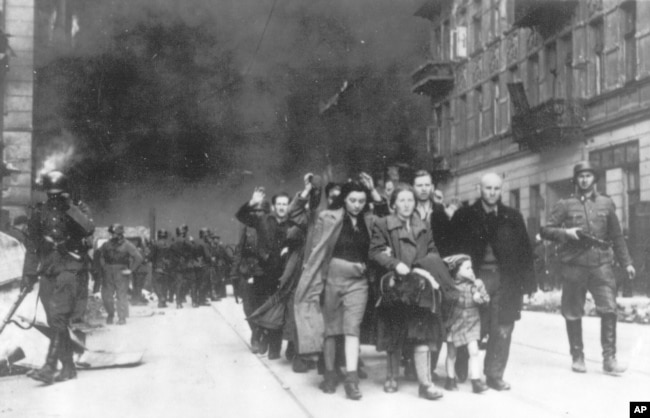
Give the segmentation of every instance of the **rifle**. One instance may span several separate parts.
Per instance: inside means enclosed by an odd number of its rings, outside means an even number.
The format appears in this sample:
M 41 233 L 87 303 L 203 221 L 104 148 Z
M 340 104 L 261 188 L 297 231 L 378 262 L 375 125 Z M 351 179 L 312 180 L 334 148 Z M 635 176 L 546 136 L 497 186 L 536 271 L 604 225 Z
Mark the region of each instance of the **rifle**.
M 577 234 L 580 239 L 579 243 L 581 243 L 586 247 L 595 247 L 604 250 L 611 248 L 612 244 L 611 242 L 600 239 L 594 236 L 583 231 L 577 230 Z
M 7 313 L 7 314 L 0 325 L 0 335 L 4 331 L 5 327 L 12 321 L 12 317 L 19 307 L 27 295 L 31 291 L 24 287 L 21 291 L 17 299 L 12 305 Z

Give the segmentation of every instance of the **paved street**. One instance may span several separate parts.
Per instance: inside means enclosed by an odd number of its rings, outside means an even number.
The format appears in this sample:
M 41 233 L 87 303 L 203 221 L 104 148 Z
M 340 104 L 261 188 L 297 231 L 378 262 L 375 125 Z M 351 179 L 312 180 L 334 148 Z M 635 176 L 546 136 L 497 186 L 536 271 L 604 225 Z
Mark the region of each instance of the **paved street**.
M 77 380 L 46 387 L 22 376 L 0 379 L 0 416 L 5 417 L 196 417 L 200 416 L 239 417 L 390 417 L 435 414 L 439 417 L 628 417 L 628 403 L 632 400 L 650 400 L 650 326 L 619 324 L 619 358 L 631 367 L 623 377 L 605 376 L 600 367 L 599 321 L 588 317 L 584 323 L 588 374 L 580 375 L 570 372 L 566 339 L 562 319 L 557 315 L 527 312 L 516 327 L 510 362 L 505 377 L 513 386 L 513 391 L 500 393 L 491 390 L 481 395 L 472 394 L 469 384 L 461 384 L 459 393 L 446 393 L 441 401 L 429 402 L 417 398 L 417 383 L 401 381 L 399 393 L 383 394 L 383 356 L 370 347 L 363 347 L 362 355 L 370 375 L 361 385 L 364 396 L 360 402 L 346 400 L 342 386 L 334 395 L 323 395 L 317 387 L 320 378 L 316 373 L 294 374 L 285 358 L 274 361 L 248 353 L 249 332 L 239 305 L 231 297 L 210 307 L 176 310 L 139 309 L 125 327 L 112 326 L 98 331 L 89 338 L 89 347 L 122 350 L 146 349 L 143 364 L 137 367 L 82 371 Z M 445 375 L 440 363 L 437 373 Z

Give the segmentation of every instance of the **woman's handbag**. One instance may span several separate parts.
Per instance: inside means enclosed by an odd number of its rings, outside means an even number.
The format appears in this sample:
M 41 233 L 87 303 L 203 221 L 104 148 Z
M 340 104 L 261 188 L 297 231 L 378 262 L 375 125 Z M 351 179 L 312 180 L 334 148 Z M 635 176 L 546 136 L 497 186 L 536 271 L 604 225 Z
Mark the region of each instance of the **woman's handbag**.
M 433 312 L 439 311 L 441 305 L 442 297 L 440 290 L 434 289 L 430 281 L 415 272 L 412 272 L 404 276 L 399 275 L 392 271 L 382 276 L 379 284 L 380 296 L 377 303 L 377 307 L 417 307 L 429 309 Z

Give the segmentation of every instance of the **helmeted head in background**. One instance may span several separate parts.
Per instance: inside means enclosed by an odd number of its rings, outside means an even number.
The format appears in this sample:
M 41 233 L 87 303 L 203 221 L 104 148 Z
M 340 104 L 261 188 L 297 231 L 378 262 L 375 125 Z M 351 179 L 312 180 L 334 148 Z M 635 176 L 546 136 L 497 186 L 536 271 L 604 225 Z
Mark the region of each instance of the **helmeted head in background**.
M 158 240 L 165 239 L 169 238 L 168 237 L 168 231 L 164 229 L 159 229 L 157 232 L 156 236 Z
M 179 227 L 176 228 L 176 236 L 178 237 L 182 237 L 184 238 L 188 236 L 189 227 L 185 224 L 184 224 Z
M 69 181 L 66 175 L 59 171 L 50 171 L 42 176 L 41 180 L 43 189 L 49 196 L 58 195 L 65 193 L 69 191 Z
M 111 235 L 113 239 L 119 239 L 124 237 L 124 226 L 118 223 L 113 223 L 115 224 L 110 225 L 108 229 L 108 231 Z

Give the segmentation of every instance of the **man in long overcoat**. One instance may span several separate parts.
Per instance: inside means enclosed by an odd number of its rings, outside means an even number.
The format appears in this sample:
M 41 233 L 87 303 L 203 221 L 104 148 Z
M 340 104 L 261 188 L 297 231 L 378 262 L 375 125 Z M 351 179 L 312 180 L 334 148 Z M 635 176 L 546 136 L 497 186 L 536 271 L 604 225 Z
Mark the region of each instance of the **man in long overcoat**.
M 481 178 L 480 189 L 480 199 L 472 205 L 459 209 L 452 218 L 450 229 L 453 233 L 450 239 L 451 250 L 456 253 L 464 253 L 471 256 L 474 269 L 479 277 L 484 281 L 491 300 L 488 307 L 482 314 L 482 334 L 489 333 L 484 369 L 487 385 L 497 390 L 508 390 L 511 386 L 502 379 L 507 363 L 514 324 L 519 319 L 523 303 L 523 295 L 536 291 L 533 262 L 533 254 L 523 217 L 518 211 L 502 204 L 501 199 L 502 178 L 494 173 L 488 173 Z

